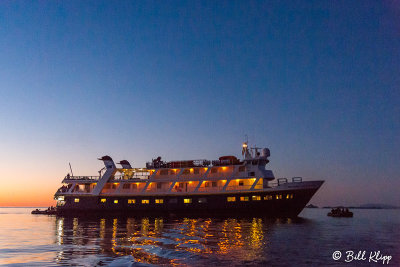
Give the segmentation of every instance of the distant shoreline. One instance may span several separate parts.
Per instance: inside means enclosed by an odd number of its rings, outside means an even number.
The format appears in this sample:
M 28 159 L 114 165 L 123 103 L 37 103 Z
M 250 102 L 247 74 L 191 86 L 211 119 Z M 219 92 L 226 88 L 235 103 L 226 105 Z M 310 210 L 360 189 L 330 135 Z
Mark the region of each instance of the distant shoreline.
M 341 205 L 333 206 L 327 206 L 319 207 L 315 205 L 311 204 L 310 204 L 305 207 L 306 208 L 320 208 L 325 209 L 340 208 L 359 209 L 400 209 L 400 207 L 396 206 L 389 205 L 385 204 L 366 204 L 358 206 L 345 206 Z
M 400 209 L 400 207 L 360 207 L 344 206 L 335 206 L 329 207 L 331 206 L 325 206 L 327 207 L 322 207 L 322 209 L 330 209 L 338 207 L 342 207 L 352 209 Z
M 48 208 L 48 206 L 8 206 L 6 207 L 0 207 L 1 208 Z

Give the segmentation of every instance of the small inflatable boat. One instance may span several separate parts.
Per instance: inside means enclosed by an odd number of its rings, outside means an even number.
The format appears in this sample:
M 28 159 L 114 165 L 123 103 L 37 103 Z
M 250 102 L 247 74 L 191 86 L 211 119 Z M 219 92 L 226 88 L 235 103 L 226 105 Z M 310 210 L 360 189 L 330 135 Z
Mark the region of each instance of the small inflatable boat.
M 351 212 L 347 209 L 337 208 L 336 209 L 332 209 L 331 212 L 328 213 L 327 216 L 334 217 L 353 217 L 353 212 Z
M 51 209 L 43 210 L 36 209 L 32 211 L 31 214 L 39 214 L 48 215 L 52 215 L 56 214 L 56 210 L 55 209 Z

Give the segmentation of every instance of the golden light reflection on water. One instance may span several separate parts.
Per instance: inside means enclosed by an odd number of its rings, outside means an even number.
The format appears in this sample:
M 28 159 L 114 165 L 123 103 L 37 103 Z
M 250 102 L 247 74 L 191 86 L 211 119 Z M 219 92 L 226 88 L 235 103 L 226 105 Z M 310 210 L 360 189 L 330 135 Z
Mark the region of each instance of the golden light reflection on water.
M 142 236 L 148 236 L 149 232 L 149 219 L 147 218 L 143 218 L 141 221 L 141 232 Z
M 253 218 L 251 226 L 250 237 L 250 241 L 249 245 L 254 249 L 258 249 L 261 248 L 264 236 L 262 226 L 262 219 L 258 218 L 259 219 Z
M 100 238 L 103 239 L 105 238 L 105 227 L 106 229 L 105 219 L 103 218 L 104 219 L 100 219 Z
M 148 217 L 136 218 L 95 218 L 89 219 L 66 217 L 54 217 L 55 244 L 60 247 L 53 260 L 62 264 L 74 255 L 109 255 L 110 257 L 131 255 L 138 262 L 157 264 L 182 265 L 182 260 L 197 255 L 215 255 L 219 257 L 237 257 L 236 253 L 242 249 L 247 251 L 246 255 L 241 257 L 247 260 L 258 257 L 266 242 L 262 219 L 256 218 L 241 220 L 232 218 L 224 219 L 199 219 L 187 218 L 168 220 L 164 218 L 152 218 Z
M 315 229 L 314 225 L 309 221 L 287 219 L 245 218 L 207 218 L 133 217 L 79 218 L 67 217 L 22 215 L 18 214 L 0 214 L 0 264 L 13 264 L 29 266 L 34 265 L 38 266 L 57 265 L 72 266 L 105 266 L 116 260 L 124 260 L 119 266 L 131 265 L 131 263 L 140 262 L 148 264 L 177 266 L 204 265 L 226 263 L 230 265 L 252 263 L 262 265 L 272 259 L 274 263 L 289 244 L 297 252 L 303 241 L 301 237 L 308 238 L 311 232 L 303 229 Z M 386 232 L 381 235 L 392 235 L 393 233 Z M 298 240 L 293 239 L 293 235 L 298 235 Z M 313 238 L 320 238 L 320 232 Z M 343 229 L 337 227 L 338 234 Z M 329 232 L 334 225 L 329 225 Z M 329 241 L 334 243 L 336 238 Z M 286 260 L 297 259 L 292 257 Z M 322 257 L 319 262 L 323 261 Z
M 113 219 L 112 232 L 112 237 L 111 241 L 112 245 L 112 250 L 114 254 L 118 255 L 120 253 L 116 251 L 117 243 L 117 239 L 116 241 L 117 231 L 118 223 L 118 219 L 114 218 L 116 219 Z
M 155 225 L 154 230 L 156 234 L 158 234 L 162 233 L 163 229 L 163 219 L 161 218 L 156 218 L 155 221 Z
M 242 239 L 242 233 L 241 224 L 235 219 L 226 219 L 228 220 L 224 220 L 222 227 L 222 237 L 221 235 L 220 240 L 218 243 L 219 251 L 217 251 L 217 253 L 224 254 L 228 253 L 231 250 L 242 247 L 244 243 Z
M 62 245 L 63 244 L 64 228 L 64 219 L 63 217 L 56 219 L 57 229 L 57 233 L 56 235 L 57 239 L 57 243 L 58 245 Z
M 242 222 L 236 219 L 226 219 L 221 222 L 210 219 L 198 219 L 184 218 L 178 222 L 174 227 L 178 232 L 174 234 L 173 228 L 165 229 L 163 218 L 149 218 L 145 217 L 140 219 L 132 218 L 128 218 L 124 221 L 118 218 L 104 218 L 98 219 L 98 239 L 104 253 L 108 251 L 117 256 L 132 255 L 138 262 L 156 263 L 160 263 L 160 256 L 151 251 L 156 247 L 164 246 L 168 249 L 175 251 L 184 251 L 193 254 L 228 254 L 245 246 L 251 250 L 250 256 L 258 254 L 264 243 L 263 221 L 259 218 L 253 218 L 248 228 L 244 229 Z M 78 218 L 72 218 L 72 235 L 74 244 L 81 244 L 76 240 L 84 240 L 84 231 L 80 222 Z M 57 219 L 57 244 L 62 245 L 66 233 L 64 228 L 69 226 L 64 223 L 64 218 Z M 165 233 L 170 231 L 168 244 L 164 244 Z M 176 259 L 167 259 L 168 264 L 177 264 Z M 217 240 L 217 248 L 209 247 Z M 107 237 L 108 228 L 111 236 Z

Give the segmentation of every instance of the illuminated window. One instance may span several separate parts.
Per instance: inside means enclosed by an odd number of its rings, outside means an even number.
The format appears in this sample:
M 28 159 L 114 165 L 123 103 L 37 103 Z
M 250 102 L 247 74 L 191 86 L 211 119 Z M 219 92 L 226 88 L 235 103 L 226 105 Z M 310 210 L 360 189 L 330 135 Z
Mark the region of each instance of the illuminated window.
M 252 200 L 255 201 L 260 201 L 261 200 L 261 196 L 252 196 Z
M 138 187 L 138 185 L 136 184 L 132 184 L 132 189 L 137 189 Z
M 172 175 L 176 174 L 176 171 L 174 170 L 170 170 L 169 174 Z
M 128 204 L 135 204 L 136 203 L 135 199 L 128 199 Z
M 240 201 L 249 201 L 249 197 L 248 196 L 242 197 L 244 196 L 240 197 Z
M 210 185 L 211 184 L 207 181 L 206 183 L 205 181 L 205 187 L 209 187 Z
M 118 184 L 113 183 L 112 185 L 112 189 L 116 189 Z
M 75 198 L 74 201 L 76 203 L 77 203 L 81 200 L 79 198 Z
M 264 200 L 272 200 L 272 196 L 270 195 L 266 195 L 268 196 L 264 196 Z
M 102 198 L 100 201 L 101 203 L 105 203 L 106 202 L 106 198 Z
M 114 204 L 118 204 L 118 200 L 114 200 Z
M 227 197 L 227 202 L 235 202 L 236 201 L 236 197 Z
M 187 204 L 192 203 L 192 199 L 190 198 L 185 198 L 184 200 L 184 204 L 185 203 Z
M 199 198 L 198 201 L 200 203 L 207 203 L 207 199 L 205 198 Z
M 282 199 L 282 195 L 276 195 L 276 199 Z
M 149 204 L 149 200 L 147 199 L 142 199 L 142 202 L 140 203 L 145 204 Z
M 163 204 L 163 202 L 164 204 L 163 199 L 155 199 L 155 203 L 158 204 Z

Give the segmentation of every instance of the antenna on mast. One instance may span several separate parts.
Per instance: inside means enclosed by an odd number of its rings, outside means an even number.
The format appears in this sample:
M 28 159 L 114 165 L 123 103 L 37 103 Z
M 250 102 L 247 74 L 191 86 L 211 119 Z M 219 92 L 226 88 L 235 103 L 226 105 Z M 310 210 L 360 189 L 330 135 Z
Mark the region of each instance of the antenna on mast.
M 245 159 L 247 159 L 251 158 L 251 154 L 249 153 L 248 144 L 248 137 L 246 133 L 245 137 L 246 139 L 246 143 L 245 141 L 242 145 L 242 155 L 243 155 Z
M 74 176 L 73 173 L 72 168 L 70 163 L 69 162 L 70 172 L 71 170 L 71 175 Z

